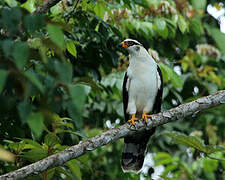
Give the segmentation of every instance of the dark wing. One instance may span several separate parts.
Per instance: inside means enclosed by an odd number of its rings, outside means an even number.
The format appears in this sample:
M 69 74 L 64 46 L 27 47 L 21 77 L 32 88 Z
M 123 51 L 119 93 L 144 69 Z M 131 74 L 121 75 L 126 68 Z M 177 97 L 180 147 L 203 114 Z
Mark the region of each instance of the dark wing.
M 163 83 L 162 74 L 161 70 L 157 64 L 157 71 L 160 78 L 161 84 L 158 90 L 157 97 L 156 95 L 155 102 L 153 108 L 152 114 L 159 113 L 161 109 L 162 98 L 163 90 Z
M 122 92 L 123 96 L 123 107 L 124 111 L 125 121 L 128 121 L 129 119 L 129 114 L 126 112 L 128 104 L 128 91 L 126 87 L 127 87 L 127 84 L 129 80 L 128 77 L 127 72 L 126 72 L 124 77 L 123 86 L 123 91 L 122 89 L 123 93 Z

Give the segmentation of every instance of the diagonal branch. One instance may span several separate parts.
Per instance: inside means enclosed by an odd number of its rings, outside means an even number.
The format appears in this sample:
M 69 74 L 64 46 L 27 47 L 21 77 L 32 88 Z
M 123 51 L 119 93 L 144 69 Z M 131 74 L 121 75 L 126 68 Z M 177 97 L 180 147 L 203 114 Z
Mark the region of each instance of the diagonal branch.
M 177 120 L 182 119 L 188 116 L 221 104 L 225 104 L 225 89 L 212 95 L 200 98 L 196 100 L 189 103 L 183 104 L 177 107 L 164 112 L 152 115 L 152 121 L 148 122 L 147 126 L 141 121 L 135 124 L 135 128 L 130 126 L 129 124 L 125 124 L 117 128 L 112 129 L 105 132 L 71 147 L 64 150 L 56 154 L 50 156 L 44 159 L 29 165 L 22 168 L 1 176 L 0 177 L 1 180 L 17 179 L 21 179 L 31 175 L 35 175 L 40 173 L 50 168 L 51 168 L 63 165 L 66 162 L 72 159 L 74 159 L 88 152 L 105 145 L 113 142 L 129 134 L 134 134 L 138 132 L 143 131 L 145 128 L 148 129 L 168 123 Z

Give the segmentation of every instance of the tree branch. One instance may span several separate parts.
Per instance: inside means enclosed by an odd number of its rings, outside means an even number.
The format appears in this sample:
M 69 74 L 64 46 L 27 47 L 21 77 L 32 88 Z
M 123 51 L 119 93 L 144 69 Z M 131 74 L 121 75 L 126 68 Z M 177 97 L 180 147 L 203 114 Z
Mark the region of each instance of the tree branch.
M 64 150 L 56 154 L 50 156 L 44 159 L 29 165 L 22 168 L 1 176 L 0 177 L 1 180 L 17 179 L 21 179 L 31 175 L 35 175 L 40 173 L 50 168 L 56 167 L 62 165 L 69 160 L 77 158 L 86 153 L 100 147 L 113 142 L 129 134 L 134 134 L 141 131 L 145 129 L 150 129 L 154 127 L 162 125 L 166 123 L 185 118 L 190 115 L 195 114 L 206 109 L 217 106 L 221 104 L 225 104 L 225 89 L 212 95 L 200 98 L 196 100 L 189 103 L 183 104 L 177 107 L 164 112 L 152 115 L 152 121 L 149 121 L 147 125 L 142 121 L 136 122 L 135 127 L 131 126 L 127 123 L 117 128 L 111 129 L 101 134 L 80 143 Z
M 36 9 L 33 13 L 34 14 L 42 14 L 47 12 L 48 10 L 62 0 L 47 0 L 42 4 L 44 5 L 42 5 Z

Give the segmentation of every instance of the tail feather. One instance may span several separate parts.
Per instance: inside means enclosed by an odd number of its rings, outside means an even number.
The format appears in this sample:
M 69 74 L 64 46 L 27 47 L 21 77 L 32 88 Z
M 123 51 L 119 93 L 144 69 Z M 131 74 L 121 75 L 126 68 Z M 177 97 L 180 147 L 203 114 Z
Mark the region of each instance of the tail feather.
M 137 146 L 139 146 L 138 144 L 135 148 L 135 150 L 139 153 L 137 154 L 130 152 L 126 152 L 125 150 L 122 154 L 122 168 L 124 172 L 131 171 L 136 173 L 140 172 L 139 171 L 142 167 L 144 160 L 144 154 L 143 150 L 145 151 L 146 147 L 145 149 L 142 149 Z M 130 147 L 131 145 L 134 149 L 134 144 L 130 143 L 129 144 L 125 143 L 124 146 L 125 149 L 130 149 L 129 145 Z
M 124 146 L 122 154 L 122 163 L 121 161 L 123 171 L 125 172 L 129 171 L 137 173 L 140 171 L 143 165 L 147 144 L 151 135 L 154 133 L 154 129 L 152 129 L 148 131 L 144 131 L 143 133 L 132 136 L 128 136 L 124 138 Z

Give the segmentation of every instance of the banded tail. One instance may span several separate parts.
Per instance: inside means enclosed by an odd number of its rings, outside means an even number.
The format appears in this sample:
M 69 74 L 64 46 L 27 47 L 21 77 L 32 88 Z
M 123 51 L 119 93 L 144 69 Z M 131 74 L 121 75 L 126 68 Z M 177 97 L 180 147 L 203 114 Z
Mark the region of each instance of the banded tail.
M 144 131 L 143 133 L 134 135 L 135 136 L 128 136 L 124 138 L 124 145 L 122 155 L 122 163 L 121 161 L 123 171 L 126 172 L 130 171 L 133 172 L 138 173 L 141 169 L 143 165 L 148 142 L 151 135 L 154 133 L 155 129 L 150 129 L 152 130 Z

